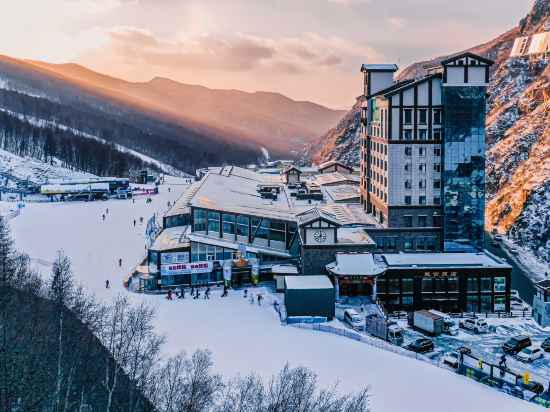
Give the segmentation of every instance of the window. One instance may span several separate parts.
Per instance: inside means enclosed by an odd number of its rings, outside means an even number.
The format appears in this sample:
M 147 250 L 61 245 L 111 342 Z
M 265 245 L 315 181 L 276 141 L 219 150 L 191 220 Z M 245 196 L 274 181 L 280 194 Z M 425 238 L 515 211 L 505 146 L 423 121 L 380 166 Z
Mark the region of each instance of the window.
M 441 148 L 436 147 L 433 149 L 434 155 L 434 156 L 439 157 L 441 156 Z
M 433 181 L 433 188 L 438 189 L 442 188 L 441 187 L 441 180 L 438 179 Z
M 404 139 L 407 140 L 412 140 L 412 130 L 406 129 L 408 130 L 404 130 Z
M 411 295 L 409 296 L 402 296 L 402 306 L 413 306 L 413 296 Z
M 280 242 L 285 242 L 285 224 L 282 222 L 271 221 L 270 224 L 270 240 Z
M 408 146 L 406 147 L 405 148 L 405 155 L 408 156 L 412 156 L 412 147 Z
M 420 109 L 419 112 L 419 123 L 422 124 L 426 124 L 427 122 L 427 110 L 425 109 Z
M 421 172 L 425 172 L 426 170 L 426 165 L 425 163 L 421 163 L 420 165 L 419 163 L 419 171 Z
M 440 205 L 441 203 L 441 198 L 439 196 L 435 196 L 433 199 L 434 206 L 435 205 Z
M 242 216 L 242 215 L 237 217 L 237 235 L 239 236 L 248 237 L 249 233 L 249 218 L 246 216 Z
M 478 296 L 476 295 L 467 295 L 467 302 L 466 309 L 467 307 L 467 312 L 471 312 L 478 313 L 479 311 L 479 303 Z
M 492 312 L 492 299 L 491 295 L 482 295 L 481 298 L 481 312 L 483 313 Z
M 435 214 L 432 216 L 433 222 L 433 226 L 436 227 L 441 227 L 442 223 L 442 216 L 437 214 Z M 434 199 L 434 204 L 435 202 L 435 197 Z
M 406 196 L 405 197 L 404 201 L 406 205 L 411 205 L 412 203 L 412 197 L 408 195 Z
M 413 239 L 411 238 L 404 238 L 403 244 L 404 246 L 404 250 L 409 251 L 413 250 Z
M 419 139 L 422 140 L 426 140 L 427 138 L 427 130 L 425 129 L 421 129 L 417 132 L 419 132 Z
M 482 277 L 481 280 L 481 291 L 484 292 L 492 292 L 492 279 L 489 277 Z
M 404 124 L 412 124 L 412 109 L 404 109 Z
M 426 227 L 427 225 L 427 216 L 423 215 L 419 215 L 418 218 L 418 226 L 421 227 Z
M 448 280 L 448 284 L 447 289 L 449 293 L 453 293 L 458 292 L 458 278 L 456 277 L 449 277 Z
M 222 216 L 222 225 L 223 233 L 225 234 L 234 235 L 235 233 L 235 215 L 229 214 L 225 214 L 225 212 Z
M 425 189 L 426 187 L 426 180 L 422 179 L 419 182 L 419 188 L 421 189 Z
M 445 293 L 446 291 L 446 279 L 444 278 L 436 278 L 434 279 L 435 287 L 435 291 L 439 293 Z
M 440 125 L 441 123 L 441 110 L 434 110 L 433 113 L 433 123 L 436 125 Z
M 426 196 L 419 196 L 419 204 L 422 205 L 426 205 Z
M 193 231 L 196 232 L 205 232 L 206 230 L 206 211 L 202 209 L 194 209 L 193 216 L 193 227 L 194 225 Z
M 397 279 L 393 279 L 391 278 L 387 280 L 387 293 L 400 293 L 400 283 L 398 277 Z
M 478 278 L 474 277 L 468 277 L 467 280 L 467 291 L 470 292 L 477 292 L 479 291 Z
M 403 278 L 402 281 L 402 293 L 413 293 L 413 278 Z
M 410 181 L 409 180 L 405 180 L 404 185 L 405 189 L 411 189 L 412 187 L 412 185 Z
M 413 225 L 412 221 L 413 217 L 409 215 L 405 215 L 404 217 L 403 215 L 403 223 L 404 227 L 412 227 Z
M 426 149 L 424 147 L 420 147 L 418 151 L 420 157 L 421 156 L 425 156 L 426 152 Z
M 219 212 L 215 212 L 209 211 L 208 214 L 208 230 L 209 234 L 219 234 L 220 228 L 220 214 Z
M 434 129 L 433 132 L 433 139 L 436 140 L 441 140 L 441 135 L 442 137 L 441 130 L 442 129 Z
M 494 280 L 494 292 L 500 292 L 502 293 L 506 291 L 506 278 L 504 277 L 495 277 Z
M 433 168 L 434 168 L 434 172 L 441 172 L 441 164 L 439 163 L 434 163 Z
M 411 165 L 410 163 L 406 163 L 404 166 L 404 170 L 406 171 L 410 171 L 411 169 Z
M 505 311 L 506 309 L 506 297 L 504 296 L 495 296 L 494 299 L 494 311 L 496 312 L 501 311 Z
M 433 293 L 433 279 L 429 277 L 426 277 L 422 278 L 422 293 Z

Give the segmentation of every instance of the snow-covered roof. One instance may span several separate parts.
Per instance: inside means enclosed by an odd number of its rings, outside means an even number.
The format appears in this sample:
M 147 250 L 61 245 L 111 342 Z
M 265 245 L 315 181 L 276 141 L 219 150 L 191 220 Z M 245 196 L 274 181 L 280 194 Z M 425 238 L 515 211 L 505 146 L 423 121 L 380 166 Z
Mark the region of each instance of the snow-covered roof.
M 300 289 L 304 290 L 311 289 L 333 289 L 334 287 L 327 276 L 323 275 L 299 275 L 297 276 L 285 276 L 285 281 L 286 289 Z
M 271 268 L 271 272 L 274 274 L 283 274 L 296 275 L 300 272 L 298 272 L 298 268 L 294 265 L 286 264 L 282 264 L 278 265 L 273 265 Z
M 359 202 L 360 197 L 359 188 L 357 185 L 343 184 L 341 185 L 329 186 L 322 188 L 332 202 L 351 202 L 355 201 Z
M 374 227 L 380 226 L 379 222 L 370 215 L 366 213 L 360 204 L 342 204 L 332 203 L 321 206 L 322 209 L 334 215 L 342 225 L 362 225 Z
M 200 182 L 195 182 L 190 185 L 187 189 L 167 212 L 163 215 L 166 217 L 190 213 L 189 201 L 194 195 L 200 186 Z
M 315 176 L 315 181 L 319 186 L 339 184 L 345 184 L 343 183 L 352 184 L 359 184 L 360 177 L 355 175 L 349 174 L 345 174 L 338 172 L 331 172 L 333 173 L 321 174 Z
M 190 232 L 190 226 L 178 226 L 164 229 L 155 240 L 153 244 L 149 249 L 157 251 L 169 250 L 189 246 L 190 244 L 189 240 L 186 235 Z
M 40 191 L 41 193 L 46 195 L 51 194 L 75 194 L 85 192 L 92 192 L 96 191 L 107 192 L 109 191 L 109 183 L 93 183 L 89 184 L 46 184 L 41 186 Z
M 381 255 L 389 267 L 409 267 L 413 266 L 420 267 L 484 267 L 507 268 L 511 268 L 509 265 L 497 257 L 486 251 L 475 253 L 403 253 L 381 254 Z
M 362 72 L 371 71 L 396 71 L 398 70 L 398 66 L 394 64 L 362 64 L 361 69 Z
M 258 186 L 265 185 L 281 184 L 281 177 L 263 174 L 237 167 L 229 166 L 223 168 L 219 171 L 211 171 L 202 179 L 199 187 L 189 202 L 190 206 L 257 216 L 288 221 L 295 221 L 295 213 L 292 209 L 292 205 L 286 190 L 281 190 L 276 200 L 262 198 L 258 190 Z
M 365 227 L 359 227 L 356 226 L 352 227 L 342 227 L 338 228 L 337 236 L 338 238 L 338 244 L 342 245 L 345 244 L 364 244 L 375 245 L 375 243 L 365 230 Z
M 318 207 L 315 207 L 303 212 L 302 212 L 297 215 L 298 222 L 300 226 L 302 226 L 317 220 L 325 220 L 333 223 L 336 225 L 341 225 L 336 217 L 336 216 L 327 211 L 322 209 Z
M 337 165 L 352 171 L 353 169 L 353 167 L 347 165 L 339 161 L 335 160 L 330 160 L 319 165 L 318 170 L 320 171 L 332 166 Z
M 377 261 L 372 253 L 336 253 L 336 261 L 326 265 L 327 270 L 332 273 L 338 275 L 348 275 L 371 276 L 375 276 L 383 273 L 386 269 L 384 265 Z

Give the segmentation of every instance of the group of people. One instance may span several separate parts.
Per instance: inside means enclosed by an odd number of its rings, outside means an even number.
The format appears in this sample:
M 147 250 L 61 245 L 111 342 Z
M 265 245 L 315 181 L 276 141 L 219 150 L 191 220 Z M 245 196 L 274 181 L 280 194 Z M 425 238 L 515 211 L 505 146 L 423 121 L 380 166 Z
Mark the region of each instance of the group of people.
M 264 299 L 262 294 L 258 293 L 256 296 L 256 299 L 259 306 L 261 306 L 261 303 L 263 300 Z M 251 293 L 249 297 L 249 302 L 253 305 L 255 301 L 255 297 L 253 293 Z M 246 299 L 248 296 L 248 290 L 244 288 L 243 297 Z
M 173 300 L 174 296 L 179 299 L 185 299 L 186 293 L 186 286 L 180 286 L 178 294 L 178 289 L 172 290 L 172 288 L 168 289 L 166 297 L 167 300 Z M 190 292 L 190 296 L 195 300 L 200 299 L 201 295 L 201 286 L 191 286 Z M 207 286 L 202 296 L 206 300 L 210 299 L 211 290 L 210 286 Z M 220 297 L 228 297 L 228 288 L 225 284 L 223 287 L 223 292 Z

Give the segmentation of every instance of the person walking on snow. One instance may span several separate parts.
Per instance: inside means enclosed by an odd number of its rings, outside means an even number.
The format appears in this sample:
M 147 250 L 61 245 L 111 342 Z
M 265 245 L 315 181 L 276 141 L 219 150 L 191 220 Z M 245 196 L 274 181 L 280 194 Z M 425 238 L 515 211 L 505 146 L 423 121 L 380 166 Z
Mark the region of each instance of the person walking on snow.
M 105 285 L 106 289 L 109 289 L 110 287 L 110 283 L 108 279 L 105 281 Z
M 136 225 L 136 219 L 134 219 L 133 222 L 134 228 Z
M 105 214 L 102 214 L 102 219 L 104 222 L 105 218 Z
M 122 258 L 119 258 L 119 267 L 123 266 L 122 265 Z
M 109 212 L 109 210 L 107 207 L 106 209 L 106 213 L 108 216 Z
M 204 299 L 207 300 L 205 299 L 210 299 L 210 287 L 207 287 L 205 292 Z
M 264 297 L 260 294 L 259 293 L 257 297 L 258 305 L 261 306 L 261 302 L 263 298 Z
M 247 289 L 244 289 L 244 296 L 245 300 L 247 297 L 247 293 L 248 293 Z
M 186 287 L 182 286 L 180 288 L 180 294 L 178 298 L 180 299 L 184 299 L 185 297 L 185 288 Z
M 173 290 L 169 289 L 167 295 L 167 299 L 169 300 L 173 300 L 172 297 L 172 291 Z

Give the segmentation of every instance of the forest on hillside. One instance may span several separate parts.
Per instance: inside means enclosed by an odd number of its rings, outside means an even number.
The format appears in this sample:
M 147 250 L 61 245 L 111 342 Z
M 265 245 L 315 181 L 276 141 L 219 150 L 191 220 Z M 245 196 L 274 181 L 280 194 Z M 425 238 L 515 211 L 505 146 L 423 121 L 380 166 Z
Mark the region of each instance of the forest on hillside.
M 55 258 L 49 278 L 45 279 L 31 269 L 29 256 L 15 251 L 6 220 L 0 216 L 0 411 L 5 412 L 39 411 L 58 412 L 80 411 L 131 412 L 286 412 L 291 411 L 314 412 L 370 412 L 368 390 L 342 395 L 335 386 L 328 389 L 319 388 L 315 373 L 306 368 L 285 366 L 280 372 L 267 381 L 254 374 L 227 379 L 214 372 L 211 352 L 201 350 L 191 354 L 181 353 L 166 359 L 161 354 L 164 338 L 155 333 L 155 311 L 145 303 L 132 305 L 126 296 L 118 295 L 108 304 L 99 302 L 87 294 L 74 280 L 70 258 L 60 250 Z

